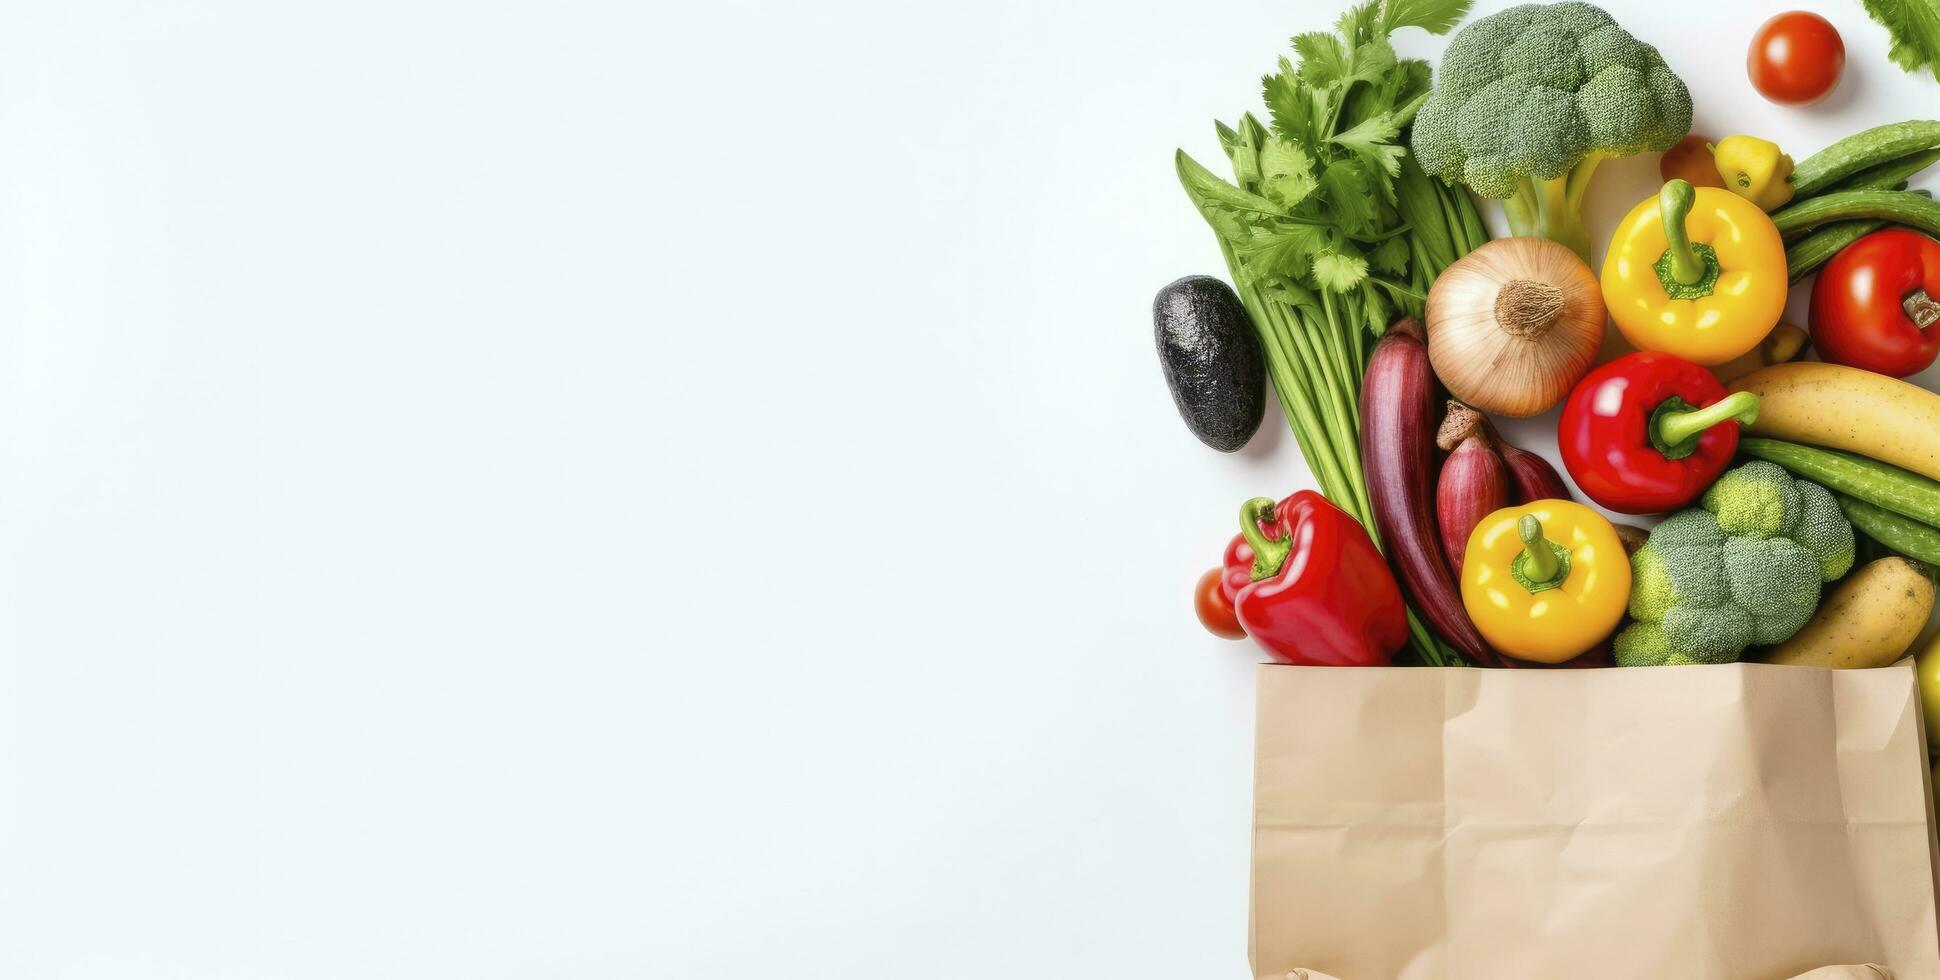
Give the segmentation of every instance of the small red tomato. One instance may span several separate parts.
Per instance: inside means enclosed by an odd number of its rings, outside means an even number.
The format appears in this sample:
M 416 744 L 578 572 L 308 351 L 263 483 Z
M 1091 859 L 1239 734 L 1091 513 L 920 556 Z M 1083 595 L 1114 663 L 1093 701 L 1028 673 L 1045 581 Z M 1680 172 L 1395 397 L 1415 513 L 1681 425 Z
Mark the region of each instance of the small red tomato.
M 1725 184 L 1716 167 L 1708 137 L 1691 133 L 1660 157 L 1660 175 L 1665 182 L 1675 179 L 1682 179 L 1698 187 L 1725 188 Z
M 1753 87 L 1768 101 L 1788 105 L 1807 105 L 1822 99 L 1836 86 L 1844 67 L 1845 53 L 1843 42 L 1837 30 L 1821 16 L 1805 11 L 1790 11 L 1776 16 L 1765 22 L 1753 36 L 1747 59 L 1747 70 Z
M 1247 635 L 1239 623 L 1230 600 L 1222 592 L 1222 570 L 1215 568 L 1207 571 L 1199 579 L 1194 591 L 1195 609 L 1200 622 L 1211 634 L 1228 639 L 1242 639 Z
M 1907 377 L 1932 365 L 1940 349 L 1940 242 L 1910 230 L 1894 228 L 1868 234 L 1841 251 L 1820 272 L 1812 293 L 1810 326 L 1814 345 L 1824 360 L 1895 377 Z

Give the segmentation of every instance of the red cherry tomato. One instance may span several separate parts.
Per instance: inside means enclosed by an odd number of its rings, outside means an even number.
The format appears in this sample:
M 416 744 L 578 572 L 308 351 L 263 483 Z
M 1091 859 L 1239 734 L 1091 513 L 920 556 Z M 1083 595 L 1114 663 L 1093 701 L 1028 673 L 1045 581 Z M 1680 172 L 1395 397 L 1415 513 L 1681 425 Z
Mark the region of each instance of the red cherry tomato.
M 1940 353 L 1940 242 L 1909 230 L 1896 228 L 1871 233 L 1841 251 L 1820 272 L 1812 293 L 1810 326 L 1815 347 L 1824 360 L 1895 377 L 1914 375 L 1931 365 Z
M 1222 592 L 1222 570 L 1215 568 L 1207 571 L 1200 577 L 1194 591 L 1195 610 L 1202 625 L 1214 635 L 1228 639 L 1242 639 L 1247 635 L 1239 623 L 1231 602 Z
M 1725 188 L 1725 184 L 1715 165 L 1709 138 L 1692 133 L 1660 157 L 1660 175 L 1665 182 L 1675 179 L 1683 179 L 1697 187 Z
M 1752 85 L 1767 100 L 1784 105 L 1807 105 L 1822 99 L 1836 86 L 1845 65 L 1845 52 L 1842 39 L 1836 29 L 1822 17 L 1806 11 L 1790 11 L 1771 18 L 1754 34 L 1747 58 L 1747 69 Z

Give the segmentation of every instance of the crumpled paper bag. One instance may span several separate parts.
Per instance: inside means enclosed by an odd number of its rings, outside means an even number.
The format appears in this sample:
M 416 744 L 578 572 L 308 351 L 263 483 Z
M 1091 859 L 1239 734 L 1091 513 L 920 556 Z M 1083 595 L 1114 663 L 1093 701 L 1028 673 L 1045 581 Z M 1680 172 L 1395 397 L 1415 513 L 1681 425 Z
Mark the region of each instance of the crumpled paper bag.
M 1827 966 L 1795 977 L 1790 980 L 1893 980 L 1892 973 L 1879 965 L 1867 964 L 1854 966 Z M 1295 969 L 1286 975 L 1285 980 L 1340 980 L 1329 975 L 1305 969 Z
M 1922 718 L 1910 660 L 1886 669 L 1844 671 L 1752 664 L 1564 671 L 1263 666 L 1259 670 L 1250 952 L 1256 978 L 1281 980 L 1298 970 L 1353 980 L 1709 980 L 1870 977 L 1867 973 L 1809 974 L 1827 964 L 1881 964 L 1900 978 L 1940 978 L 1940 924 L 1936 918 L 1933 823 Z

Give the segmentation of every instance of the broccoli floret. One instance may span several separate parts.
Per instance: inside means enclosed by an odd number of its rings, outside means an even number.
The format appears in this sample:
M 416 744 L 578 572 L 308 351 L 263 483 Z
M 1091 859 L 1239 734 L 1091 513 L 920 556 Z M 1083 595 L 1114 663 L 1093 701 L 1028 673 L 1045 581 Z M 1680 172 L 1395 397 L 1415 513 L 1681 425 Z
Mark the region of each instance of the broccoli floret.
M 1798 481 L 1802 506 L 1800 520 L 1789 535 L 1819 560 L 1822 580 L 1829 581 L 1842 577 L 1855 563 L 1855 535 L 1851 524 L 1844 516 L 1832 492 L 1817 484 L 1807 481 Z
M 1637 40 L 1597 7 L 1585 3 L 1523 4 L 1474 21 L 1457 33 L 1444 52 L 1435 89 L 1414 120 L 1410 143 L 1421 167 L 1446 181 L 1464 183 L 1481 196 L 1502 199 L 1515 235 L 1540 235 L 1565 243 L 1588 260 L 1589 238 L 1579 209 L 1589 180 L 1601 160 L 1672 148 L 1689 130 L 1693 108 L 1688 90 L 1654 48 Z
M 1716 516 L 1719 526 L 1726 534 L 1764 539 L 1783 534 L 1799 520 L 1802 503 L 1796 482 L 1781 466 L 1760 460 L 1747 463 L 1723 474 L 1703 495 L 1703 507 Z
M 1780 644 L 1802 628 L 1817 608 L 1821 584 L 1843 575 L 1853 563 L 1854 534 L 1830 492 L 1765 461 L 1752 461 L 1727 472 L 1703 495 L 1702 506 L 1673 514 L 1652 531 L 1648 542 L 1632 556 L 1631 624 L 1615 637 L 1614 660 L 1622 666 L 1731 662 L 1748 646 Z

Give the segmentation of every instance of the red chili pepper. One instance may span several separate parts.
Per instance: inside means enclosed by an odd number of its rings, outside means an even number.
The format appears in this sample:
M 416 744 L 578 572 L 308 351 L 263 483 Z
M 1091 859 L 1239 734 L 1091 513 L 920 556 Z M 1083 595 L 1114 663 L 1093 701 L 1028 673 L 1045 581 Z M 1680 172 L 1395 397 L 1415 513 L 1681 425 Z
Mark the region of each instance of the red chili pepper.
M 1558 436 L 1560 453 L 1576 485 L 1594 502 L 1610 510 L 1638 514 L 1675 510 L 1693 502 L 1727 468 L 1737 447 L 1740 425 L 1756 420 L 1758 397 L 1747 392 L 1731 393 L 1704 367 L 1662 352 L 1638 352 L 1613 360 L 1584 377 L 1574 388 L 1562 411 Z
M 1812 292 L 1810 323 L 1813 343 L 1824 360 L 1895 377 L 1905 377 L 1926 369 L 1940 353 L 1940 331 L 1933 328 L 1940 319 L 1940 242 L 1910 230 L 1890 229 L 1866 235 L 1840 252 L 1820 272 Z
M 1265 497 L 1251 499 L 1241 508 L 1242 541 L 1227 549 L 1223 587 L 1239 586 L 1233 596 L 1234 609 L 1247 634 L 1283 663 L 1334 666 L 1386 666 L 1407 640 L 1406 610 L 1395 578 L 1362 525 L 1314 491 L 1302 490 L 1277 503 Z

